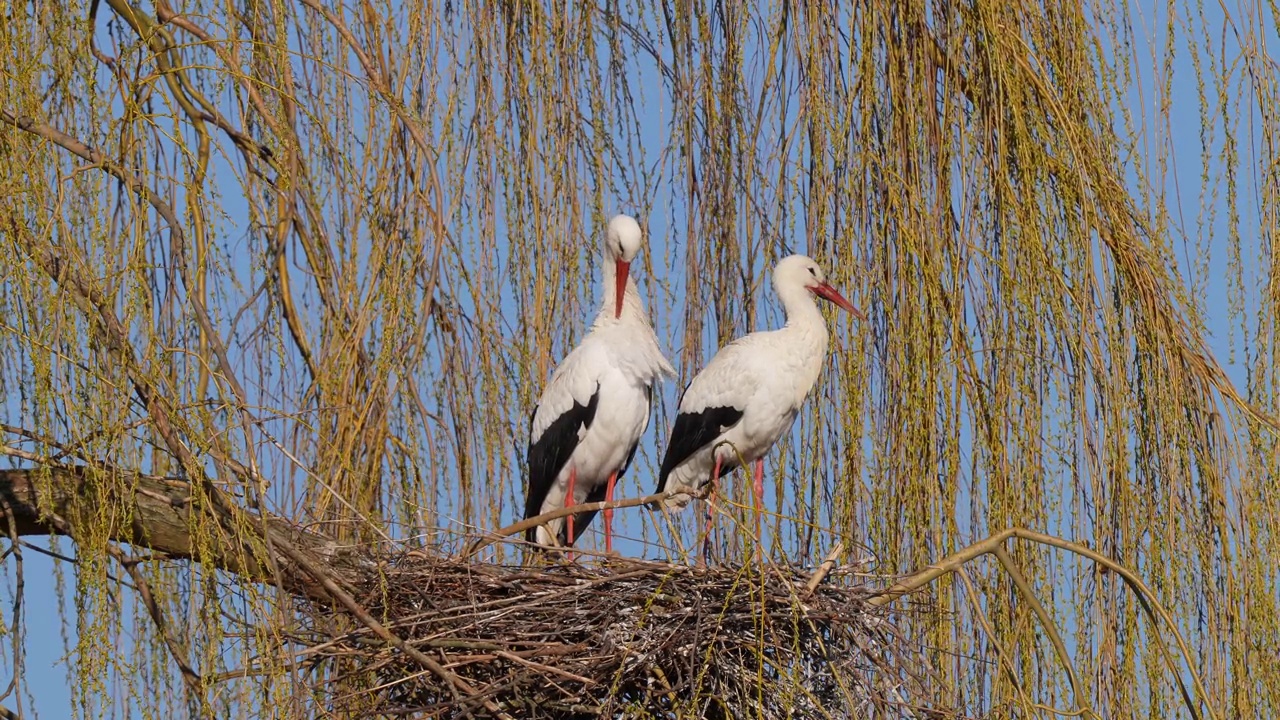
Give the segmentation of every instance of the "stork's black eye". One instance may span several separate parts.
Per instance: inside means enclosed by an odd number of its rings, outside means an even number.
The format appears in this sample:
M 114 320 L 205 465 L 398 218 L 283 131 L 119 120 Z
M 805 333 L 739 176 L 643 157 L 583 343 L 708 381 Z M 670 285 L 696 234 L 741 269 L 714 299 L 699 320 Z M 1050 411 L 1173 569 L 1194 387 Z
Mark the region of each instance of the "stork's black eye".
M 812 276 L 816 277 L 816 269 L 812 266 L 808 268 L 808 270 L 811 275 Z

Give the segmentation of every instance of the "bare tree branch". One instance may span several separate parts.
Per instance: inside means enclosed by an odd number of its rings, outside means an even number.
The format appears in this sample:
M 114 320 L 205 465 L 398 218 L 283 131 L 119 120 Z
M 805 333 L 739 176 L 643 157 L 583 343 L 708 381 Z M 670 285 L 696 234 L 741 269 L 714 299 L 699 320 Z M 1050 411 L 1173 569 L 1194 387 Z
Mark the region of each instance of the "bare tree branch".
M 182 479 L 135 475 L 122 482 L 117 478 L 108 487 L 132 487 L 128 497 L 111 497 L 107 489 L 109 499 L 127 508 L 131 523 L 114 528 L 111 539 L 165 554 L 168 558 L 194 560 L 259 582 L 271 582 L 271 570 L 256 559 L 262 554 L 253 549 L 262 539 L 242 534 L 223 534 L 208 538 L 197 549 L 190 530 L 194 519 L 191 485 Z M 0 470 L 0 501 L 10 504 L 12 522 L 0 518 L 0 533 L 16 532 L 19 536 L 74 534 L 86 511 L 85 497 L 101 497 L 103 479 L 87 468 L 54 466 L 36 469 Z M 331 538 L 302 529 L 282 518 L 268 515 L 253 527 L 270 526 L 275 544 L 283 544 L 335 576 L 341 576 L 343 553 Z M 282 567 L 281 587 L 287 592 L 326 601 L 331 595 L 310 574 Z M 54 517 L 62 519 L 68 526 L 61 529 Z

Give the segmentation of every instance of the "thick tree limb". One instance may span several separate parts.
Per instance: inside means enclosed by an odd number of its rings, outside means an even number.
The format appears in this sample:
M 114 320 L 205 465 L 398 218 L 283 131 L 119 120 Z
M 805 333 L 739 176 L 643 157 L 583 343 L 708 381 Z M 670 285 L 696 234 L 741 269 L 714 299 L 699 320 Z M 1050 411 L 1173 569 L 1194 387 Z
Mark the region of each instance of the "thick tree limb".
M 179 479 L 135 475 L 124 480 L 112 479 L 111 487 L 132 487 L 128 495 L 108 499 L 129 510 L 121 515 L 131 518 L 130 524 L 112 528 L 111 539 L 150 549 L 174 559 L 190 559 L 261 582 L 274 581 L 262 555 L 263 539 L 252 534 L 216 533 L 203 539 L 198 556 L 191 530 L 197 521 L 189 484 Z M 81 467 L 47 467 L 38 469 L 0 470 L 0 498 L 9 503 L 17 535 L 76 534 L 77 520 L 91 510 L 85 498 L 100 498 L 103 490 L 93 473 Z M 270 528 L 272 539 L 282 557 L 276 558 L 281 567 L 280 587 L 288 593 L 329 601 L 331 595 L 321 582 L 289 557 L 304 557 L 312 568 L 321 568 L 341 579 L 343 564 L 349 560 L 334 541 L 326 536 L 302 530 L 282 517 L 266 516 L 252 526 Z M 10 531 L 9 519 L 0 515 L 0 535 Z M 55 517 L 68 525 L 65 529 L 58 527 Z
M 265 527 L 278 553 L 279 577 L 258 560 L 263 539 L 230 534 L 217 534 L 201 543 L 214 548 L 197 557 L 190 529 L 193 519 L 190 486 L 183 480 L 135 475 L 126 479 L 133 489 L 129 496 L 110 499 L 128 507 L 131 524 L 114 528 L 110 538 L 178 558 L 191 559 L 263 582 L 273 582 L 288 592 L 343 606 L 387 643 L 405 652 L 456 690 L 473 697 L 477 690 L 416 648 L 410 646 L 384 626 L 340 587 L 344 560 L 333 539 L 300 530 L 281 517 L 259 517 L 253 527 Z M 76 534 L 76 517 L 87 516 L 101 523 L 101 514 L 92 513 L 85 498 L 100 498 L 103 489 L 92 473 L 79 467 L 49 467 L 33 470 L 0 470 L 0 499 L 10 504 L 12 521 L 0 517 L 0 531 L 26 535 Z M 198 677 L 185 662 L 180 643 L 170 644 L 188 682 L 198 686 Z M 146 591 L 143 598 L 162 632 L 168 627 Z M 479 700 L 498 717 L 507 717 L 490 700 Z M 112 486 L 124 486 L 113 478 Z

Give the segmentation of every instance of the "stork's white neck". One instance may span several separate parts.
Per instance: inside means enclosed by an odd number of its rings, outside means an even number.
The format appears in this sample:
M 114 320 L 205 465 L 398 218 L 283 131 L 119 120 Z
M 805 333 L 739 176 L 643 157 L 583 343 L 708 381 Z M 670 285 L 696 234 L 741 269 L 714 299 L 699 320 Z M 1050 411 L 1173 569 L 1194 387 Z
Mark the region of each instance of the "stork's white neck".
M 775 333 L 775 337 L 786 350 L 786 354 L 792 359 L 792 376 L 795 392 L 795 408 L 802 403 L 819 376 L 826 356 L 829 342 L 829 334 L 826 322 L 819 309 L 813 293 L 801 285 L 789 283 L 775 283 L 775 290 L 784 307 L 787 319 L 784 327 Z
M 786 316 L 786 327 L 799 329 L 820 334 L 824 348 L 827 338 L 827 325 L 818 307 L 812 292 L 801 285 L 789 283 L 785 284 L 775 284 L 775 291 L 783 305 Z
M 616 263 L 612 258 L 604 257 L 603 266 L 600 309 L 594 322 L 593 327 L 640 323 L 648 327 L 650 322 L 633 275 L 628 276 L 624 296 L 621 317 L 616 317 L 616 282 L 617 274 Z

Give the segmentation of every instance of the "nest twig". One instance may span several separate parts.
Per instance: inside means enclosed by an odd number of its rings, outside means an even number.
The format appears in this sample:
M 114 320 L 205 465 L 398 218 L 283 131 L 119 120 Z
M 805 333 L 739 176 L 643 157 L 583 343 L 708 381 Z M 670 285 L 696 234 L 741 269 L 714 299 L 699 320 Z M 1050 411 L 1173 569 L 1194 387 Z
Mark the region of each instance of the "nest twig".
M 707 717 L 725 718 L 928 717 L 908 704 L 920 680 L 902 668 L 922 666 L 917 662 L 900 662 L 903 646 L 885 620 L 889 610 L 866 603 L 868 591 L 841 578 L 821 585 L 812 569 L 757 565 L 701 568 L 650 561 L 613 559 L 597 565 L 567 564 L 521 567 L 474 563 L 452 558 L 409 553 L 369 565 L 355 583 L 357 601 L 407 644 L 430 656 L 462 682 L 447 683 L 403 653 L 383 643 L 342 609 L 310 602 L 304 609 L 309 625 L 297 640 L 310 646 L 310 662 L 324 670 L 315 687 L 335 714 L 346 716 L 581 718 Z M 475 690 L 459 696 L 455 687 Z

